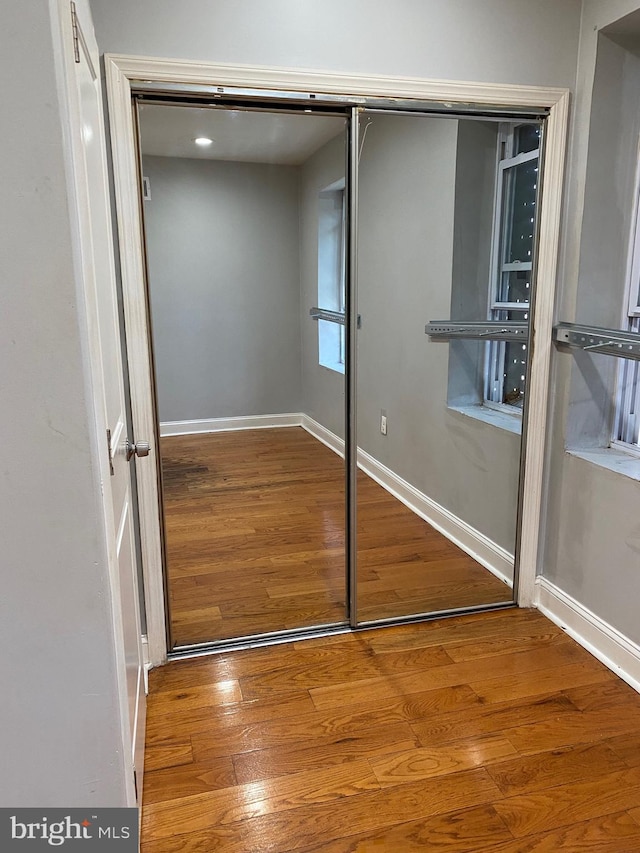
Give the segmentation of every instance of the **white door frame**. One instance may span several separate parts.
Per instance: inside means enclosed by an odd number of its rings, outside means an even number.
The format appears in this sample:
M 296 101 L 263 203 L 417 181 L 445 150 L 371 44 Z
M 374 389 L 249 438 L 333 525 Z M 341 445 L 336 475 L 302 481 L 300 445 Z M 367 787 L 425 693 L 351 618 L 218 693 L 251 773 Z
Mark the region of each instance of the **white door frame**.
M 538 561 L 550 363 L 568 113 L 569 91 L 565 89 L 342 74 L 269 67 L 240 66 L 106 54 L 105 63 L 112 144 L 133 417 L 135 436 L 152 441 L 156 435 L 145 296 L 143 240 L 139 207 L 137 151 L 130 92 L 134 81 L 153 81 L 167 84 L 167 91 L 179 84 L 238 87 L 296 92 L 314 92 L 365 97 L 411 98 L 426 101 L 511 107 L 526 106 L 550 110 L 545 139 L 544 185 L 540 215 L 536 301 L 533 322 L 535 345 L 532 349 L 529 392 L 529 413 L 523 494 L 518 605 L 532 606 Z M 167 660 L 166 623 L 158 486 L 154 464 L 138 466 L 141 535 L 150 660 L 156 666 Z
M 109 450 L 106 437 L 108 424 L 105 397 L 107 378 L 100 329 L 100 313 L 96 277 L 87 269 L 93 265 L 94 257 L 84 224 L 91 219 L 88 192 L 89 183 L 83 148 L 83 135 L 85 130 L 76 74 L 76 67 L 81 52 L 96 78 L 96 98 L 100 99 L 99 52 L 91 21 L 72 14 L 70 0 L 53 0 L 51 7 L 63 131 L 65 135 L 65 150 L 70 221 L 73 233 L 74 266 L 78 284 L 79 314 L 85 336 L 89 368 L 89 379 L 93 401 L 93 438 L 99 466 L 101 493 L 102 520 L 108 566 L 108 590 L 112 615 L 114 656 L 121 749 L 117 760 L 121 761 L 125 801 L 128 806 L 141 805 L 141 786 L 136 785 L 135 744 L 144 745 L 145 707 L 136 706 L 137 731 L 131 731 L 127 682 L 127 664 L 118 555 L 118 533 L 113 501 Z M 116 285 L 112 233 L 110 226 L 109 186 L 106 158 L 106 134 L 98 99 L 99 145 L 104 147 L 100 180 L 105 192 L 94 201 L 102 206 L 107 229 L 100 237 L 105 243 L 109 269 L 101 270 L 103 278 L 111 282 L 115 299 Z M 125 441 L 124 429 L 126 425 L 122 424 L 121 436 L 112 436 L 114 448 Z M 117 364 L 116 369 L 122 383 L 122 366 Z M 140 754 L 138 750 L 138 764 L 140 768 Z

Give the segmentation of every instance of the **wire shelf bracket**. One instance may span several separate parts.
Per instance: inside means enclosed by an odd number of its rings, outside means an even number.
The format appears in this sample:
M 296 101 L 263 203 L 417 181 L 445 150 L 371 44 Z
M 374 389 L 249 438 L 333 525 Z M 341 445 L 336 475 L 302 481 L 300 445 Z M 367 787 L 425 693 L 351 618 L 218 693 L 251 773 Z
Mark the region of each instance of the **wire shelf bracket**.
M 640 360 L 640 334 L 602 327 L 581 325 L 562 322 L 553 327 L 553 340 L 559 345 L 627 359 Z
M 425 328 L 425 333 L 433 340 L 470 339 L 497 340 L 527 340 L 529 335 L 529 322 L 505 321 L 445 321 L 430 321 Z

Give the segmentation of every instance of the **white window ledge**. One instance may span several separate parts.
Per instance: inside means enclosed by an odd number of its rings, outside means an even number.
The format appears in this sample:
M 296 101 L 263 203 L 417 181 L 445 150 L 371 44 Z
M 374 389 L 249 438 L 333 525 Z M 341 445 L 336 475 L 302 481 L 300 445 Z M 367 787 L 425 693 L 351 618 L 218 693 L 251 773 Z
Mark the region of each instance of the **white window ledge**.
M 449 406 L 448 408 L 463 415 L 483 422 L 518 435 L 521 434 L 522 419 L 520 414 L 512 414 L 505 412 L 479 404 L 474 405 L 458 406 Z
M 345 367 L 344 363 L 338 361 L 332 362 L 328 361 L 319 361 L 319 366 L 334 372 L 339 373 L 343 375 L 345 374 Z
M 640 482 L 640 457 L 615 447 L 608 448 L 572 449 L 566 449 L 567 454 L 622 475 Z

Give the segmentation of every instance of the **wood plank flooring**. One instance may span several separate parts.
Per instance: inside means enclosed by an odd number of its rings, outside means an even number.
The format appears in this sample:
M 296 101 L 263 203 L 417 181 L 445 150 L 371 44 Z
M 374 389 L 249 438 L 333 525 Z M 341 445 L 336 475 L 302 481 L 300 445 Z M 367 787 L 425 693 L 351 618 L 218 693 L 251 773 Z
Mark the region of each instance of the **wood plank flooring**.
M 640 849 L 640 696 L 536 611 L 506 610 L 175 662 L 150 673 L 141 853 L 404 853 L 440 851 L 451 853 L 635 853 Z
M 169 437 L 161 439 L 170 609 L 174 645 L 185 645 L 285 629 L 345 621 L 344 492 L 343 460 L 300 427 Z M 360 471 L 358 483 L 359 586 L 358 603 L 362 621 L 508 600 L 511 590 Z

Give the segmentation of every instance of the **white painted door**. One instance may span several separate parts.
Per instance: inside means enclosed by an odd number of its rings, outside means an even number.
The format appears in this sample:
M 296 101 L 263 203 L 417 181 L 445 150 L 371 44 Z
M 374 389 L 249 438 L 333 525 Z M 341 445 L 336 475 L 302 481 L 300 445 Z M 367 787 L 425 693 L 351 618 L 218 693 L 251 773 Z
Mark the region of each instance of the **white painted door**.
M 116 286 L 99 68 L 99 55 L 90 20 L 86 20 L 69 0 L 59 0 L 62 29 L 66 85 L 69 104 L 73 178 L 82 276 L 90 343 L 91 368 L 99 450 L 102 457 L 102 477 L 107 545 L 109 551 L 114 627 L 116 641 L 121 720 L 129 805 L 134 805 L 141 790 L 143 763 L 145 699 L 139 592 L 137 579 L 130 464 L 126 457 L 127 417 Z M 81 7 L 88 18 L 88 3 Z

